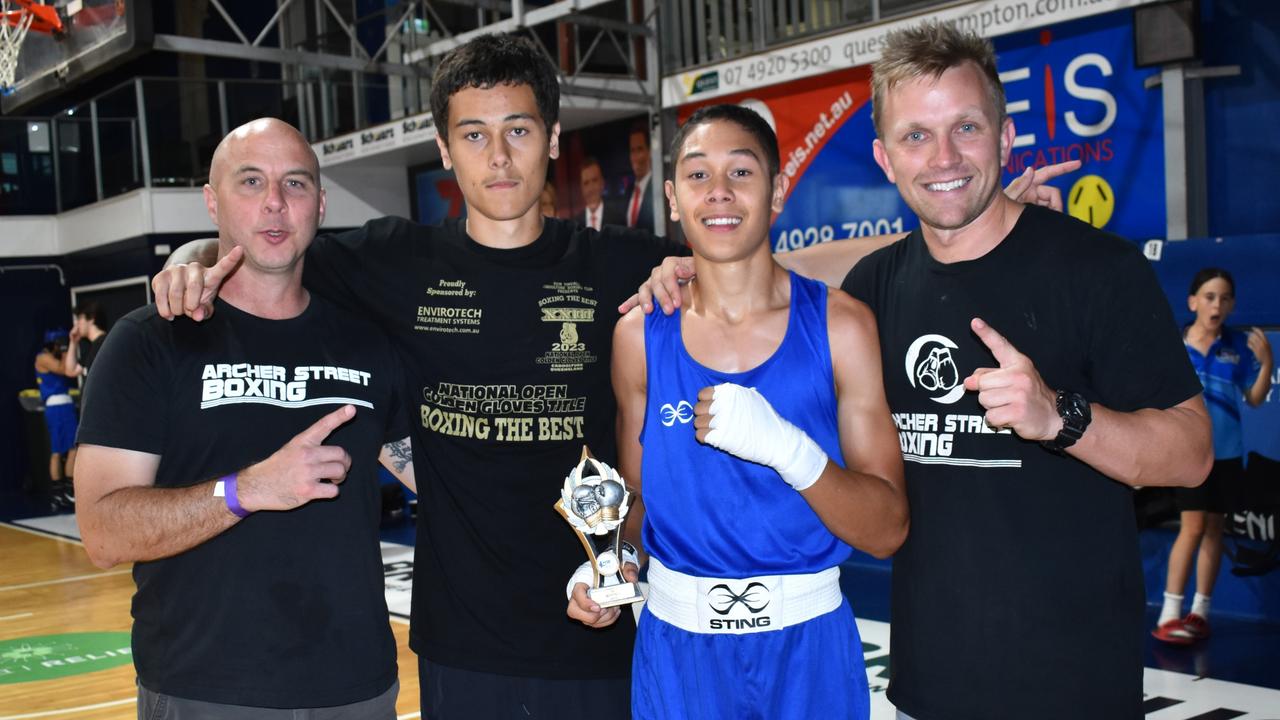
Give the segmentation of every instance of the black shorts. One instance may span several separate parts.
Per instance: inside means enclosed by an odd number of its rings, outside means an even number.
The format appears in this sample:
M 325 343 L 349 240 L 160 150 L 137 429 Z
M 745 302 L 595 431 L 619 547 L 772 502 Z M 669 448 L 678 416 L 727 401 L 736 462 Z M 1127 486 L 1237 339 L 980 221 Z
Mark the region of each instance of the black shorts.
M 1177 488 L 1174 493 L 1175 505 L 1179 511 L 1200 511 L 1218 513 L 1233 512 L 1237 507 L 1237 499 L 1243 476 L 1243 464 L 1241 458 L 1215 460 L 1209 475 L 1200 486 L 1193 488 Z
M 532 720 L 627 720 L 630 716 L 630 677 L 597 679 L 550 679 L 508 676 L 464 670 L 435 664 L 419 655 L 421 718 L 435 720 L 471 720 L 481 718 Z

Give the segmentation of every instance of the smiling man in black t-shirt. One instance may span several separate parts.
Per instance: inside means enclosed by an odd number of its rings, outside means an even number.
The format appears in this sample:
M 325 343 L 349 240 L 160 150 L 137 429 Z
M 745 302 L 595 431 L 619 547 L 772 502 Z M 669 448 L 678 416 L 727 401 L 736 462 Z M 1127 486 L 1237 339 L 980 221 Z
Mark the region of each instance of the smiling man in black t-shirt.
M 213 320 L 165 322 L 152 305 L 127 314 L 110 331 L 87 386 L 80 428 L 77 517 L 88 555 L 101 568 L 130 561 L 138 588 L 133 600 L 133 658 L 138 671 L 138 717 L 213 717 L 237 720 L 284 720 L 300 709 L 325 709 L 313 716 L 359 720 L 396 718 L 396 644 L 388 624 L 379 541 L 380 496 L 376 471 L 379 456 L 411 488 L 406 419 L 400 409 L 400 369 L 385 337 L 371 324 L 308 292 L 302 285 L 303 258 L 325 209 L 316 157 L 297 130 L 276 119 L 249 122 L 228 135 L 214 153 L 204 199 L 219 231 L 219 252 L 240 265 L 225 281 Z
M 1137 718 L 1142 716 L 1143 585 L 1130 490 L 1135 485 L 1196 485 L 1212 463 L 1208 416 L 1166 301 L 1137 246 L 1063 215 L 1011 201 L 998 188 L 1014 135 L 989 42 L 944 25 L 928 24 L 892 34 L 872 77 L 876 160 L 920 219 L 921 227 L 899 243 L 869 256 L 853 269 L 842 287 L 871 306 L 878 320 L 889 403 L 898 425 L 906 469 L 912 531 L 893 562 L 891 699 L 903 714 L 919 720 L 982 718 Z

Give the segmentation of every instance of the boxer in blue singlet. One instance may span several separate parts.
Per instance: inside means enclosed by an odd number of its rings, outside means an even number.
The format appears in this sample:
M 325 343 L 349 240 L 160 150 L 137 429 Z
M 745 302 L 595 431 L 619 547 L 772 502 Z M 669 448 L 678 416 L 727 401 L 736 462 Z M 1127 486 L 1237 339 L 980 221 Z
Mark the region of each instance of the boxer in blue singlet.
M 619 404 L 618 438 L 621 473 L 638 493 L 628 530 L 642 529 L 641 553 L 648 553 L 650 593 L 639 624 L 633 666 L 632 710 L 635 718 L 867 718 L 870 696 L 853 614 L 838 587 L 838 566 L 855 547 L 882 557 L 895 551 L 907 534 L 907 512 L 899 444 L 884 395 L 875 320 L 866 306 L 837 291 L 787 272 L 774 262 L 767 237 L 772 213 L 780 211 L 788 182 L 779 169 L 776 137 L 762 118 L 741 106 L 713 106 L 696 112 L 674 138 L 675 180 L 665 184 L 673 221 L 680 221 L 694 253 L 697 275 L 677 315 L 632 313 L 619 322 L 614 336 L 613 377 Z M 590 602 L 580 584 L 573 588 L 569 615 L 590 625 L 614 617 Z
M 78 421 L 73 400 L 69 393 L 70 387 L 69 377 L 64 374 L 64 356 L 68 349 L 68 334 L 60 329 L 45 332 L 43 349 L 35 358 L 34 366 L 38 388 L 44 408 L 44 416 L 49 435 L 50 451 L 49 473 L 55 507 L 69 505 L 74 501 L 70 489 L 70 479 L 73 474 L 76 454 L 75 439 Z

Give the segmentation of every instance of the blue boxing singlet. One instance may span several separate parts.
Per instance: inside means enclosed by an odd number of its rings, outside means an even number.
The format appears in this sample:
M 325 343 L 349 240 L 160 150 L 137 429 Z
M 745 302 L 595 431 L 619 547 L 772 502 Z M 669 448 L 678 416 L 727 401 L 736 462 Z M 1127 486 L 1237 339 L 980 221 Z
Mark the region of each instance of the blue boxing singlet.
M 70 404 L 72 400 L 69 395 L 69 382 L 67 377 L 57 373 L 36 371 L 36 376 L 38 389 L 42 400 L 45 404 Z
M 653 313 L 646 318 L 647 409 L 642 434 L 642 492 L 646 509 L 642 537 L 645 549 L 668 568 L 695 576 L 735 578 L 779 574 L 814 573 L 839 565 L 852 549 L 830 532 L 800 494 L 783 481 L 776 471 L 696 441 L 692 418 L 700 389 L 727 382 L 758 389 L 780 415 L 809 434 L 837 465 L 844 465 L 838 437 L 837 405 L 827 326 L 827 286 L 791 273 L 791 310 L 784 339 L 774 354 L 754 369 L 739 373 L 718 372 L 701 365 L 688 354 L 681 337 L 681 314 Z

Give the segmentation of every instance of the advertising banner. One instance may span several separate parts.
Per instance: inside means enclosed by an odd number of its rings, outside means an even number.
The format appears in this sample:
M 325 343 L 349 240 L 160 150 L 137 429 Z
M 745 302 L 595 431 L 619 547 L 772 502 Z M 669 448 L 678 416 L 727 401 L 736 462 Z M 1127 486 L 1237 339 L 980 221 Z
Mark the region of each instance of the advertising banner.
M 1077 158 L 1084 163 L 1080 171 L 1057 181 L 1072 214 L 1098 227 L 1137 240 L 1164 236 L 1163 159 L 1160 94 L 1143 88 L 1143 79 L 1154 71 L 1133 68 L 1132 12 L 1124 11 L 995 38 L 999 67 L 1006 89 L 1007 108 L 1017 133 L 1004 177 L 1006 184 L 1026 169 Z M 776 218 L 771 237 L 776 253 L 823 242 L 912 230 L 918 222 L 873 160 L 871 149 L 875 134 L 871 119 L 869 66 L 864 66 L 715 98 L 714 102 L 743 103 L 764 115 L 778 133 L 783 173 L 790 179 L 791 188 L 784 211 Z M 699 102 L 680 107 L 677 120 L 682 121 L 698 107 L 712 102 Z
M 768 86 L 851 67 L 870 64 L 880 57 L 887 33 L 918 23 L 920 17 L 908 17 L 794 44 L 664 77 L 661 88 L 663 105 L 669 107 L 755 90 Z M 930 11 L 929 17 L 990 38 L 1131 8 L 1161 0 L 979 0 Z

